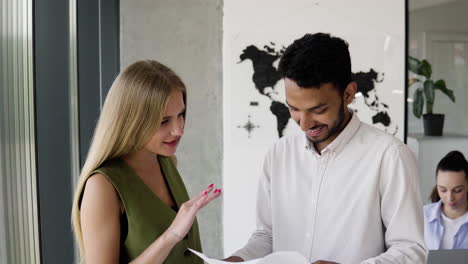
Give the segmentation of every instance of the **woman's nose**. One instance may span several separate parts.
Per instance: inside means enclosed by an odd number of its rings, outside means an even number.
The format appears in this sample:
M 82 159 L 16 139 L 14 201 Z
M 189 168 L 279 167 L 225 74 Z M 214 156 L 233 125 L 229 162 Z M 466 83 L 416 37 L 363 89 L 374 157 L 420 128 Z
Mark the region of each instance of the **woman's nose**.
M 453 193 L 449 193 L 449 198 L 448 196 L 449 200 L 449 201 L 453 201 L 454 200 L 454 196 Z
M 171 131 L 171 134 L 174 136 L 179 136 L 183 135 L 184 131 L 184 127 L 182 123 L 181 125 L 180 122 L 176 122 L 178 121 L 174 122 L 173 123 Z

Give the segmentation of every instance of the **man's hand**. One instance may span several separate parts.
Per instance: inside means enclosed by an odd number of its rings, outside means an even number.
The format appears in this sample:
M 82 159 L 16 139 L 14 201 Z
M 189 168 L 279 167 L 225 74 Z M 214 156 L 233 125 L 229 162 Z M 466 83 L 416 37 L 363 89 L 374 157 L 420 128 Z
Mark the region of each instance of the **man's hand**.
M 330 261 L 319 260 L 317 261 L 310 264 L 338 264 L 338 263 Z

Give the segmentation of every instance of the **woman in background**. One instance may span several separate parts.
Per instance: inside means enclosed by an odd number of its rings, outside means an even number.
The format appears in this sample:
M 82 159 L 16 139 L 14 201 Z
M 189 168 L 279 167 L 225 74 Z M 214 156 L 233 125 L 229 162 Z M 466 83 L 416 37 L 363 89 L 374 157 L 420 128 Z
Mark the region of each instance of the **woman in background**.
M 171 70 L 158 62 L 147 60 L 134 63 L 121 72 L 114 82 L 106 98 L 86 161 L 82 169 L 73 204 L 72 219 L 76 239 L 80 247 L 81 259 L 88 264 L 123 263 L 204 263 L 186 249 L 192 248 L 201 252 L 201 246 L 198 227 L 195 218 L 196 213 L 207 204 L 221 194 L 221 189 L 213 190 L 212 184 L 195 197 L 190 199 L 175 165 L 174 153 L 184 131 L 186 104 L 186 93 L 185 86 L 179 77 Z
M 425 230 L 425 242 L 429 250 L 448 249 L 468 249 L 468 162 L 460 151 L 451 151 L 441 160 L 437 166 L 436 173 L 436 185 L 433 190 L 431 196 L 432 203 L 424 206 Z

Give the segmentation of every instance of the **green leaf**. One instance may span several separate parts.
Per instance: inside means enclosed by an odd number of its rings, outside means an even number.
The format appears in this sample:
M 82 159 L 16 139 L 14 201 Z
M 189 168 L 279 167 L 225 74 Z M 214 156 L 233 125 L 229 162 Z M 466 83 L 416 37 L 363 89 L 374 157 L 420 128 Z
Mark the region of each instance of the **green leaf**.
M 444 93 L 445 94 L 454 102 L 455 102 L 455 98 L 453 90 L 448 89 L 444 80 L 440 79 L 441 80 L 436 81 L 434 85 L 435 89 L 437 89 Z
M 413 114 L 416 116 L 414 117 L 420 118 L 422 114 L 424 103 L 423 93 L 422 89 L 416 89 L 413 96 Z
M 429 114 L 433 113 L 432 112 L 434 101 L 435 95 L 434 82 L 431 80 L 426 80 L 424 83 L 424 94 L 426 101 L 426 112 Z
M 428 103 L 434 103 L 435 91 L 434 86 L 434 82 L 431 80 L 426 80 L 424 83 L 424 94 Z
M 430 79 L 432 72 L 432 67 L 430 63 L 426 60 L 423 60 L 420 65 L 420 66 L 418 70 L 418 74 L 425 76 L 428 79 Z
M 409 56 L 408 59 L 408 70 L 416 74 L 420 74 L 419 71 L 420 66 L 421 62 L 417 59 L 413 57 Z

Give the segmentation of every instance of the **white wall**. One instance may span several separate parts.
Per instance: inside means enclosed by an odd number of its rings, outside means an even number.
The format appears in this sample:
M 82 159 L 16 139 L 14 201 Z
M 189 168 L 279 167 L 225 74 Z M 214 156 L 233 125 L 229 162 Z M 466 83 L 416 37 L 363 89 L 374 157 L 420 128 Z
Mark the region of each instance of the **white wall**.
M 457 149 L 463 153 L 465 157 L 468 157 L 468 136 L 462 136 L 448 135 L 442 138 L 434 137 L 426 137 L 421 134 L 409 136 L 407 141 L 408 145 L 416 155 L 418 161 L 418 165 L 420 176 L 420 188 L 423 204 L 431 203 L 429 198 L 433 188 L 436 184 L 436 169 L 439 162 L 446 154 L 453 150 Z
M 409 46 L 409 54 L 422 59 L 431 56 L 434 61 L 430 61 L 433 65 L 433 77 L 446 79 L 448 88 L 453 89 L 456 97 L 456 104 L 452 103 L 446 96 L 438 91 L 436 91 L 436 100 L 434 104 L 434 113 L 445 113 L 444 133 L 451 133 L 468 135 L 468 105 L 464 102 L 468 96 L 468 61 L 463 65 L 454 65 L 445 63 L 450 61 L 453 54 L 449 54 L 450 50 L 449 44 L 445 47 L 439 47 L 439 51 L 444 51 L 444 54 L 426 54 L 425 49 L 425 33 L 447 33 L 459 35 L 457 38 L 464 38 L 467 40 L 459 42 L 464 44 L 464 57 L 468 59 L 468 16 L 466 16 L 468 9 L 468 1 L 464 0 L 460 0 L 446 4 L 414 11 L 409 13 L 409 31 L 410 35 Z M 408 133 L 422 133 L 423 129 L 422 120 L 414 117 L 410 103 L 408 115 Z M 414 92 L 414 86 L 409 91 L 409 96 L 412 97 Z
M 225 189 L 224 196 L 224 243 L 225 253 L 229 254 L 244 245 L 255 227 L 255 202 L 257 183 L 264 153 L 278 138 L 275 130 L 276 124 L 275 118 L 269 111 L 270 100 L 256 91 L 252 79 L 253 69 L 250 61 L 239 62 L 239 56 L 247 45 L 255 45 L 260 48 L 266 45 L 274 46 L 269 42 L 275 42 L 274 49 L 277 51 L 305 33 L 328 32 L 345 39 L 349 42 L 354 72 L 359 71 L 368 71 L 370 67 L 385 73 L 384 82 L 377 85 L 376 89 L 382 101 L 390 104 L 394 112 L 392 116 L 394 124 L 400 126 L 396 136 L 403 140 L 404 104 L 404 48 L 405 44 L 404 1 L 375 1 L 371 0 L 345 1 L 336 0 L 320 1 L 299 0 L 293 1 L 283 1 L 259 0 L 255 1 L 239 0 L 224 0 L 223 66 L 224 106 L 224 172 L 223 176 Z M 365 121 L 370 119 L 369 111 L 363 105 L 362 98 L 357 98 L 353 107 L 359 109 L 358 115 Z M 247 132 L 241 128 L 250 118 L 252 122 L 259 126 L 254 128 L 249 138 Z M 277 91 L 279 100 L 284 100 L 283 84 L 280 80 L 273 89 Z M 297 126 L 290 121 L 286 130 L 287 134 L 299 132 Z M 258 102 L 258 107 L 249 106 L 250 101 Z

